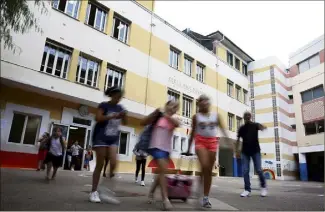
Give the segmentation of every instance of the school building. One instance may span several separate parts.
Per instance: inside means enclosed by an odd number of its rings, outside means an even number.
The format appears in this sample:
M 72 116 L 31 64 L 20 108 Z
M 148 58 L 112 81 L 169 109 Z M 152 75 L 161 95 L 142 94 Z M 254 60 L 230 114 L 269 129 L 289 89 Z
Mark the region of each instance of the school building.
M 203 93 L 211 97 L 212 110 L 219 113 L 231 139 L 235 141 L 237 128 L 243 123 L 242 116 L 245 111 L 252 111 L 254 120 L 268 126 L 268 130 L 260 134 L 263 163 L 266 176 L 275 179 L 299 179 L 299 165 L 304 155 L 303 149 L 299 152 L 300 138 L 307 140 L 309 136 L 296 136 L 298 129 L 297 113 L 304 103 L 299 106 L 293 106 L 291 96 L 298 95 L 302 87 L 298 77 L 305 79 L 304 74 L 311 74 L 310 70 L 291 78 L 290 71 L 275 58 L 256 61 L 222 33 L 218 31 L 206 36 L 201 35 L 188 29 L 180 31 L 154 13 L 155 1 L 71 1 L 59 0 L 46 2 L 47 13 L 43 14 L 30 2 L 31 7 L 39 19 L 43 33 L 31 31 L 23 35 L 13 35 L 13 41 L 22 50 L 17 52 L 2 49 L 1 60 L 1 167 L 35 168 L 37 164 L 38 138 L 45 132 L 51 132 L 54 126 L 58 125 L 62 127 L 69 146 L 74 140 L 84 147 L 92 143 L 91 139 L 97 104 L 109 99 L 103 95 L 104 90 L 111 86 L 120 86 L 126 91 L 121 103 L 128 111 L 128 125 L 122 126 L 119 147 L 119 172 L 135 172 L 135 158 L 132 151 L 143 128 L 139 123 L 142 118 L 152 112 L 155 108 L 162 107 L 169 98 L 177 98 L 180 102 L 180 109 L 177 113 L 183 125 L 175 131 L 172 142 L 172 159 L 169 165 L 171 170 L 178 168 L 180 153 L 186 151 L 191 124 L 191 117 L 197 110 L 196 99 Z M 220 176 L 241 176 L 240 159 L 234 158 L 231 145 L 219 134 L 220 148 L 217 154 L 217 161 L 221 166 L 213 171 Z M 182 163 L 182 171 L 200 172 L 196 159 L 192 165 L 188 159 Z M 324 72 L 324 49 L 320 55 L 319 70 Z M 151 172 L 156 165 L 149 157 L 147 171 Z M 301 61 L 301 55 L 298 59 L 291 59 L 298 65 Z M 318 128 L 317 135 L 324 135 Z M 95 165 L 92 160 L 91 170 Z M 292 126 L 297 122 L 296 129 Z

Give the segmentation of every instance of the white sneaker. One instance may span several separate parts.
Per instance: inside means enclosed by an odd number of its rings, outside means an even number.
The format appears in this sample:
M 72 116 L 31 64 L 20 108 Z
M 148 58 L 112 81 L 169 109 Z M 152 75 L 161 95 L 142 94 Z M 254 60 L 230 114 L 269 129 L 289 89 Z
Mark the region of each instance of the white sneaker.
M 137 178 L 135 181 L 135 183 L 138 183 L 139 182 Z
M 171 210 L 173 207 L 169 200 L 170 199 L 167 199 L 163 201 L 163 209 L 167 211 L 167 210 Z
M 141 181 L 141 186 L 145 186 L 145 185 L 144 181 Z
M 75 171 L 73 167 L 71 170 L 71 171 Z
M 267 189 L 265 188 L 261 188 L 261 195 L 262 197 L 266 197 L 267 195 Z
M 93 192 L 91 192 L 89 196 L 89 201 L 95 203 L 100 203 L 101 201 L 99 197 L 99 195 L 97 191 Z
M 251 192 L 244 190 L 246 191 L 242 192 L 240 196 L 243 197 L 249 197 Z

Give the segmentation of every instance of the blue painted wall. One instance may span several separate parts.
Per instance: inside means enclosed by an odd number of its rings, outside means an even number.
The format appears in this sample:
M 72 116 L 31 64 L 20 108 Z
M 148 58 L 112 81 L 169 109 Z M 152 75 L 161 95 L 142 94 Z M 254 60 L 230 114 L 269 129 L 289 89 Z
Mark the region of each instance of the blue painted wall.
M 307 164 L 305 163 L 299 163 L 300 179 L 302 181 L 308 181 L 308 175 Z

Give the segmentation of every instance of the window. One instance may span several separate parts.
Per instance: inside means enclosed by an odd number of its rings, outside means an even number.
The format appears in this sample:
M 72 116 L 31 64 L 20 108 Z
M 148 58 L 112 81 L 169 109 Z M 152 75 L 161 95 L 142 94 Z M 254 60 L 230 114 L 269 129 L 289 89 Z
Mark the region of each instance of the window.
M 233 66 L 233 54 L 232 54 L 229 52 L 227 52 L 227 61 L 229 65 Z
M 248 91 L 247 91 L 243 89 L 243 100 L 244 104 L 248 104 Z
M 128 41 L 129 25 L 130 24 L 125 21 L 122 20 L 122 18 L 118 18 L 117 16 L 114 17 L 113 26 L 114 26 L 113 31 L 113 37 L 122 42 L 127 43 Z
M 192 106 L 193 98 L 189 97 L 190 96 L 183 95 L 182 113 L 183 116 L 189 118 L 191 118 L 192 112 Z
M 95 60 L 87 59 L 83 56 L 79 56 L 79 60 L 78 64 L 76 77 L 76 81 L 83 84 L 88 85 L 92 87 L 97 87 L 97 84 L 99 72 L 99 63 L 94 61 Z
M 231 132 L 234 128 L 234 115 L 229 113 L 228 114 L 228 128 Z
M 192 61 L 194 60 L 192 60 L 187 57 L 185 57 L 184 64 L 184 73 L 189 76 L 192 76 Z
M 179 68 L 179 51 L 176 50 L 172 48 L 170 49 L 169 60 L 169 65 L 174 68 L 177 69 Z
M 320 59 L 319 54 L 315 54 L 317 55 L 314 55 L 306 60 L 298 64 L 299 72 L 302 73 L 314 67 L 315 67 L 320 64 Z
M 20 144 L 33 145 L 35 145 L 39 135 L 39 131 L 41 122 L 41 117 L 33 115 L 30 115 L 19 113 L 14 112 L 12 123 L 9 136 L 8 142 Z
M 236 99 L 239 101 L 241 101 L 241 87 L 236 85 Z
M 305 102 L 311 101 L 313 100 L 324 96 L 324 92 L 323 85 L 321 85 L 316 87 L 315 87 L 309 90 L 302 92 L 301 93 L 302 100 L 303 104 Z
M 64 46 L 48 39 L 47 40 L 44 49 L 42 61 L 40 71 L 43 72 L 62 78 L 66 79 L 67 78 L 67 74 L 70 64 L 70 60 L 72 52 L 72 49 Z
M 288 98 L 291 100 L 293 100 L 293 95 L 288 95 Z
M 229 79 L 227 82 L 227 92 L 228 96 L 233 97 L 233 85 L 234 87 L 233 81 L 232 83 Z
M 121 132 L 120 135 L 118 150 L 118 153 L 124 155 L 128 155 L 128 141 L 129 133 L 123 132 Z
M 242 73 L 246 76 L 248 76 L 247 67 L 247 65 L 243 63 L 242 64 Z
M 101 31 L 105 31 L 106 24 L 107 18 L 107 12 L 92 2 L 90 0 L 88 3 L 86 18 L 86 23 L 91 26 Z
M 180 94 L 179 93 L 179 92 L 169 89 L 168 89 L 167 93 L 167 97 L 168 99 L 166 100 L 171 101 L 169 100 L 179 101 Z
M 172 147 L 174 151 L 177 151 L 177 148 L 178 136 L 175 136 L 174 134 L 173 138 Z
M 107 66 L 107 71 L 105 79 L 105 91 L 108 88 L 115 86 L 122 88 L 124 84 L 124 74 L 125 72 L 109 66 L 108 68 Z
M 236 120 L 237 132 L 242 124 L 242 118 L 240 117 L 236 117 Z
M 204 82 L 204 66 L 203 66 L 199 64 L 197 64 L 196 69 L 196 77 L 198 81 L 203 82 Z
M 323 133 L 324 131 L 324 120 L 320 120 L 322 121 L 312 122 L 314 123 L 308 123 L 304 124 L 305 130 L 305 135 L 310 135 L 319 133 Z
M 235 57 L 235 68 L 238 70 L 240 70 L 240 60 L 239 59 Z
M 187 138 L 183 137 L 181 139 L 181 152 L 183 152 L 187 151 L 186 146 L 186 139 Z
M 80 1 L 70 0 L 53 0 L 52 3 L 53 8 L 54 8 L 63 12 L 74 18 L 76 18 L 78 17 L 78 13 L 80 4 Z

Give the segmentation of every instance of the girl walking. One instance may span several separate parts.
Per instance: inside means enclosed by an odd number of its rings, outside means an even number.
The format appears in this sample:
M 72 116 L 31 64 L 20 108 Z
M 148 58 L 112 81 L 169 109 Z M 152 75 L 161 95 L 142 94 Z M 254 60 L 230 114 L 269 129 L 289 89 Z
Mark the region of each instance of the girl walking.
M 135 181 L 136 183 L 140 182 L 138 180 L 138 175 L 140 171 L 140 167 L 141 169 L 141 186 L 145 186 L 144 180 L 145 176 L 146 161 L 148 154 L 145 152 L 139 149 L 134 149 L 133 151 L 136 156 L 136 166 Z
M 89 162 L 92 161 L 93 157 L 93 155 L 92 150 L 90 144 L 87 148 L 85 156 L 85 163 L 84 161 L 85 168 L 87 171 L 91 171 L 90 170 Z
M 107 195 L 102 191 L 98 192 L 97 188 L 99 183 L 101 173 L 104 164 L 105 158 L 109 157 L 110 167 L 110 172 L 109 176 L 110 180 L 112 180 L 116 166 L 117 150 L 119 142 L 120 132 L 120 127 L 121 123 L 126 124 L 126 111 L 119 103 L 122 97 L 123 93 L 121 89 L 117 87 L 112 87 L 105 90 L 105 95 L 111 98 L 110 101 L 101 103 L 98 107 L 96 118 L 96 123 L 93 136 L 93 149 L 96 154 L 96 166 L 93 175 L 92 190 L 88 199 L 92 202 L 101 202 L 101 198 L 114 203 L 119 203 L 116 199 Z
M 198 100 L 199 112 L 193 116 L 192 121 L 192 129 L 189 141 L 189 145 L 188 152 L 189 154 L 193 140 L 195 140 L 195 150 L 199 160 L 201 167 L 201 174 L 200 183 L 203 187 L 204 196 L 202 201 L 201 206 L 205 208 L 212 208 L 211 204 L 209 201 L 209 194 L 211 185 L 212 177 L 212 171 L 215 163 L 216 157 L 216 152 L 218 147 L 217 136 L 217 127 L 219 126 L 224 136 L 229 137 L 225 131 L 220 118 L 216 113 L 210 111 L 210 99 L 205 95 L 201 95 Z
M 54 129 L 53 135 L 47 139 L 48 152 L 44 162 L 47 166 L 47 172 L 46 177 L 49 181 L 50 179 L 54 180 L 56 176 L 57 171 L 60 166 L 62 166 L 63 158 L 63 154 L 64 150 L 66 147 L 65 141 L 63 139 L 62 134 L 62 130 L 59 126 Z M 49 176 L 51 172 L 53 166 L 53 170 L 52 177 Z
M 158 175 L 156 176 L 149 193 L 149 204 L 153 201 L 154 197 L 154 193 L 158 185 L 160 185 L 162 194 L 163 206 L 166 211 L 172 208 L 172 206 L 168 198 L 167 191 L 167 184 L 165 176 L 167 169 L 170 154 L 171 150 L 171 143 L 173 132 L 175 128 L 179 127 L 180 123 L 174 116 L 179 108 L 179 103 L 176 101 L 168 101 L 165 106 L 164 111 L 161 116 L 160 110 L 158 109 L 151 114 L 144 120 L 142 124 L 145 125 L 152 124 L 156 120 L 153 131 L 149 147 L 148 152 L 156 161 L 158 166 Z
M 38 161 L 38 166 L 37 171 L 44 170 L 45 168 L 44 160 L 45 160 L 47 153 L 48 149 L 47 145 L 47 141 L 50 136 L 49 137 L 49 133 L 46 132 L 39 141 L 40 145 L 39 143 Z

